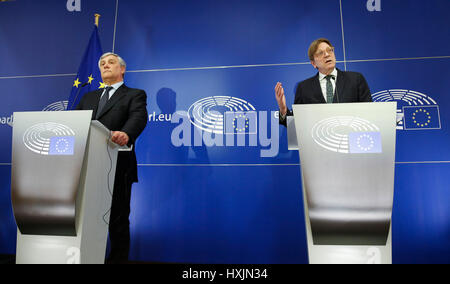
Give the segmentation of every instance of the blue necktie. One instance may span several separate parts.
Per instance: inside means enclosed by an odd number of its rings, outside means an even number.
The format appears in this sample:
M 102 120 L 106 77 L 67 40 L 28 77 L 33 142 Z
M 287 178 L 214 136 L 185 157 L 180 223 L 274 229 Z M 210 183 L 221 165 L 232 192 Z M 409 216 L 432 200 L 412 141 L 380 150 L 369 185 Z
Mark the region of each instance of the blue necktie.
M 109 99 L 109 93 L 113 88 L 112 86 L 108 86 L 104 89 L 107 91 L 105 91 L 100 99 L 96 114 L 96 115 L 97 120 L 102 110 L 106 104 Z

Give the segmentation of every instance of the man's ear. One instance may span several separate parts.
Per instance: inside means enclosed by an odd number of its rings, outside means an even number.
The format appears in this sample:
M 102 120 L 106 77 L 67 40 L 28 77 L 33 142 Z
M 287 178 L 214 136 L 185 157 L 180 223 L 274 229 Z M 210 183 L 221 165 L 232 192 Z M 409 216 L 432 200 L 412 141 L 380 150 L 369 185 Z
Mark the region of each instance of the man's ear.
M 312 64 L 315 69 L 317 69 L 317 67 L 315 63 L 313 63 L 315 62 L 311 60 L 310 63 Z

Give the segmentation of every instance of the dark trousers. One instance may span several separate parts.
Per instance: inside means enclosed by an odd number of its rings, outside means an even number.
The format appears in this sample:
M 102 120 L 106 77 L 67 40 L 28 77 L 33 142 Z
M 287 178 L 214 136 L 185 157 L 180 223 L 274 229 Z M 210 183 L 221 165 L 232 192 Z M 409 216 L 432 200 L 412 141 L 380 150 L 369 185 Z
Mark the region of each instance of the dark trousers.
M 109 233 L 111 248 L 110 253 L 107 259 L 107 263 L 126 263 L 128 260 L 130 244 L 130 235 L 129 222 L 130 208 L 132 180 L 121 168 L 119 164 L 116 171 L 116 173 L 113 194 L 111 212 L 109 226 Z

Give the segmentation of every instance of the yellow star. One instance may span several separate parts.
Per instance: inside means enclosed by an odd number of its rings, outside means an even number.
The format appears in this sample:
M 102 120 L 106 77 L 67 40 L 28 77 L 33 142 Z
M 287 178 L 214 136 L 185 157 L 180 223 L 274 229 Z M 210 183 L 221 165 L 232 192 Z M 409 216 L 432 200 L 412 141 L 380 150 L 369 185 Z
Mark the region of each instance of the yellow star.
M 105 88 L 105 84 L 102 82 L 100 82 L 100 84 L 99 89 L 104 88 Z
M 94 79 L 92 76 L 92 73 L 88 78 L 88 83 L 91 84 Z
M 78 77 L 74 82 L 74 83 L 73 87 L 77 87 L 78 89 L 78 85 L 82 83 L 78 80 L 80 79 Z

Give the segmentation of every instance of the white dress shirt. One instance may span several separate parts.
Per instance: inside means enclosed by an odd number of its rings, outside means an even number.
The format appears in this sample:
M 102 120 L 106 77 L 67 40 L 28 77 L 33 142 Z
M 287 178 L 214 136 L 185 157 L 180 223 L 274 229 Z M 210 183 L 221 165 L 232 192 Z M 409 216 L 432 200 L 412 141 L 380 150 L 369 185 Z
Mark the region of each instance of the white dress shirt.
M 116 83 L 110 86 L 114 88 L 112 89 L 111 89 L 109 93 L 109 98 L 107 99 L 111 99 L 111 98 L 116 91 L 120 86 L 124 84 L 124 82 L 123 81 Z M 107 85 L 105 85 L 105 88 L 103 92 L 101 97 L 105 94 Z

